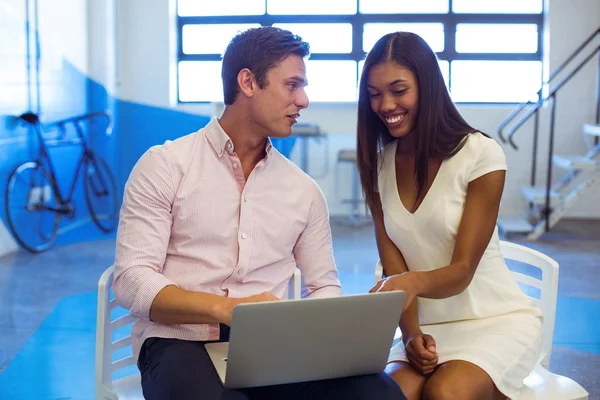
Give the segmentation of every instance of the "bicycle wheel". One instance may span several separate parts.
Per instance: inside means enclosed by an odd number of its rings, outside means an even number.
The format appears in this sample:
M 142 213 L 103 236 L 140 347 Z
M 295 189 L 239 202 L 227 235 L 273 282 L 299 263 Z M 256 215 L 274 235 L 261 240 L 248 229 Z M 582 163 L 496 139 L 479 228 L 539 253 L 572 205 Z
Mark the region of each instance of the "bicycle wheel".
M 43 166 L 34 161 L 30 161 L 19 165 L 10 173 L 5 192 L 5 209 L 8 226 L 15 239 L 22 247 L 31 252 L 36 253 L 46 250 L 51 247 L 56 237 L 60 221 L 60 215 L 53 210 L 57 210 L 56 197 L 53 190 L 52 178 Z
M 113 175 L 106 161 L 92 154 L 86 161 L 84 173 L 84 188 L 86 201 L 90 215 L 96 226 L 102 231 L 106 233 L 110 232 L 115 229 L 118 220 L 119 202 L 115 180 Z

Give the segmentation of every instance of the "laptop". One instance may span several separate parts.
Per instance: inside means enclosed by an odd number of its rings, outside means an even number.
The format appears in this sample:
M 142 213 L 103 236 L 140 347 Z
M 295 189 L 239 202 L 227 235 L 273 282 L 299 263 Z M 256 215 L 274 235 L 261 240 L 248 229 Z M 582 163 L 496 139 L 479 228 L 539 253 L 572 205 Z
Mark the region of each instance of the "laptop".
M 401 291 L 354 295 L 320 299 L 304 299 L 244 304 L 234 307 L 232 318 L 230 342 L 208 343 L 205 347 L 224 386 L 233 389 L 283 384 L 345 377 L 382 372 L 385 367 L 407 294 Z

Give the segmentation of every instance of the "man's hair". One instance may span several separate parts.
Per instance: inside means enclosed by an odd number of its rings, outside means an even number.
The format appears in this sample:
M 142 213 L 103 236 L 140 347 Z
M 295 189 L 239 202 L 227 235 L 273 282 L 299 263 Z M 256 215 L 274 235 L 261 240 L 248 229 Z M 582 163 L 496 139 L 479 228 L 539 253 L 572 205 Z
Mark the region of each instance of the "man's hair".
M 222 76 L 225 105 L 230 105 L 234 103 L 238 92 L 237 76 L 242 69 L 247 68 L 253 73 L 261 89 L 268 85 L 267 73 L 290 55 L 296 55 L 303 58 L 309 55 L 310 51 L 309 44 L 289 31 L 268 26 L 257 28 L 252 28 L 237 34 L 229 43 L 223 56 L 222 67 Z

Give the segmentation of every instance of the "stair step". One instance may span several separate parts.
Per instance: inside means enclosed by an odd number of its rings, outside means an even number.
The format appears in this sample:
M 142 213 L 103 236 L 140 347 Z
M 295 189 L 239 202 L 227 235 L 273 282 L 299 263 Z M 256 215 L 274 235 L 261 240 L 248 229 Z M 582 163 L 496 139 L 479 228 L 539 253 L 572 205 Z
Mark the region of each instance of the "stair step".
M 553 157 L 553 164 L 564 169 L 569 170 L 596 170 L 600 166 L 600 162 L 595 161 L 588 158 L 584 156 L 564 156 L 555 154 Z
M 522 195 L 530 202 L 540 205 L 545 204 L 546 192 L 546 188 L 542 186 L 538 187 L 522 186 L 521 191 Z M 550 193 L 550 199 L 552 207 L 560 205 L 561 201 L 561 198 L 558 192 L 551 190 Z
M 533 229 L 532 225 L 523 217 L 499 217 L 497 223 L 499 230 L 505 234 L 508 233 L 530 233 Z
M 595 136 L 600 137 L 600 125 L 594 124 L 584 124 L 583 131 L 583 133 L 591 136 Z

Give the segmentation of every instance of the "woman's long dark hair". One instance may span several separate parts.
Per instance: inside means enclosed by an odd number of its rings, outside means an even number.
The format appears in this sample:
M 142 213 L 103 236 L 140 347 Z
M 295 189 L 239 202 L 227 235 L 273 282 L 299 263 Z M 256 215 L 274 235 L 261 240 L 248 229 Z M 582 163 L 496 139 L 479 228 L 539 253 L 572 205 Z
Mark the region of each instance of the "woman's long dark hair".
M 359 88 L 357 135 L 357 165 L 366 202 L 372 213 L 377 213 L 381 210 L 376 209 L 375 196 L 378 173 L 378 154 L 382 147 L 394 139 L 383 122 L 376 113 L 372 111 L 367 87 L 370 70 L 376 65 L 391 61 L 412 71 L 416 79 L 418 92 L 418 107 L 416 121 L 414 128 L 416 139 L 414 168 L 417 185 L 417 200 L 423 194 L 428 175 L 428 159 L 433 158 L 448 158 L 460 149 L 462 139 L 475 130 L 461 116 L 450 98 L 434 52 L 420 36 L 409 32 L 397 32 L 388 34 L 379 39 L 366 58 L 361 77 Z

